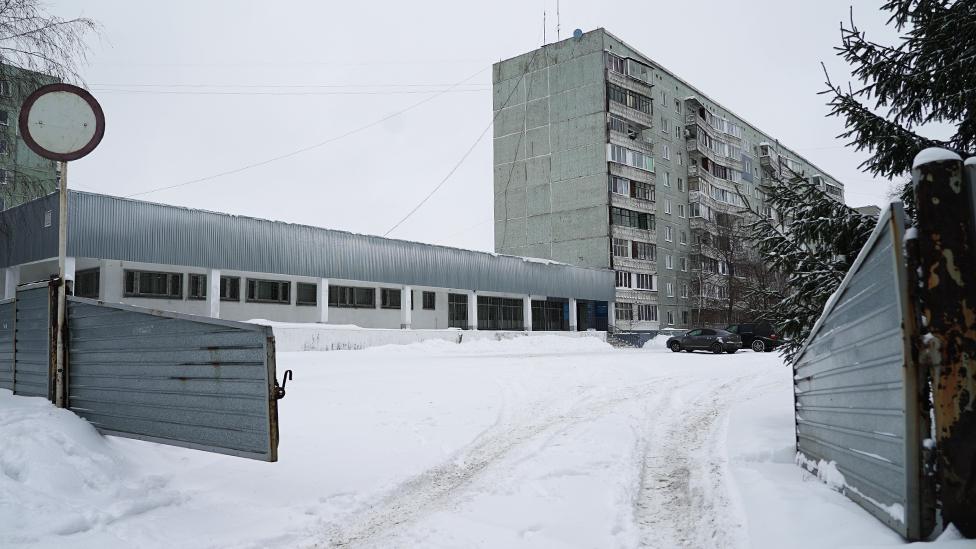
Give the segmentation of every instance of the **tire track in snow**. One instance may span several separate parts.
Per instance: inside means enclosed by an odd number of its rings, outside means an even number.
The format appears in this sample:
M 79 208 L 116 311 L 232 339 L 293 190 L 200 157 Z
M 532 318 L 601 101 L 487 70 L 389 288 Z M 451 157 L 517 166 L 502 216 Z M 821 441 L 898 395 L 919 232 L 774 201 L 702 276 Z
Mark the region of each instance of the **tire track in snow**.
M 454 458 L 442 463 L 399 485 L 374 505 L 366 515 L 346 526 L 336 526 L 322 543 L 329 547 L 349 547 L 366 546 L 383 540 L 393 532 L 447 505 L 454 499 L 464 494 L 464 489 L 491 467 L 518 448 L 554 430 L 564 430 L 572 426 L 598 419 L 618 406 L 630 402 L 658 397 L 654 409 L 667 405 L 671 393 L 694 383 L 690 380 L 676 386 L 670 378 L 659 378 L 639 386 L 625 388 L 605 394 L 593 395 L 595 389 L 579 391 L 570 407 L 563 412 L 552 413 L 563 402 L 554 400 L 536 403 L 520 414 L 515 414 L 484 432 L 469 445 L 456 453 Z
M 720 447 L 725 440 L 719 421 L 727 412 L 734 394 L 751 375 L 725 381 L 707 388 L 680 410 L 672 410 L 671 417 L 663 418 L 668 424 L 657 429 L 649 437 L 646 444 L 647 450 L 640 476 L 640 490 L 635 502 L 635 518 L 641 530 L 640 546 L 659 548 L 689 547 L 700 548 L 714 547 L 719 548 L 736 546 L 741 532 L 736 519 L 726 520 L 723 515 L 732 512 L 727 484 L 731 479 L 727 478 L 726 458 Z

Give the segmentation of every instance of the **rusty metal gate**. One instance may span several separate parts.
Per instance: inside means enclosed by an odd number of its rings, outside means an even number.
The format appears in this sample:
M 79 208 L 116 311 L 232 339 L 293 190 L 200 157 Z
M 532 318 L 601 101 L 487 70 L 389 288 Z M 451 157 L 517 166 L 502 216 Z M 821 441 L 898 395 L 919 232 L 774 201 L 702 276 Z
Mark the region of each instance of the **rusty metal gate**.
M 68 297 L 68 408 L 91 422 L 102 433 L 276 462 L 278 435 L 274 339 L 269 327 Z
M 905 235 L 905 218 L 901 204 L 895 203 L 881 215 L 878 225 L 812 331 L 795 362 L 796 435 L 799 463 L 842 490 L 847 496 L 908 539 L 921 539 L 931 527 L 933 510 L 925 504 L 921 486 L 924 418 L 919 409 L 919 369 L 910 352 L 915 313 L 909 296 L 902 243 Z
M 0 388 L 13 390 L 14 372 L 14 313 L 15 307 L 13 298 L 8 300 L 0 300 Z
M 51 324 L 52 313 L 51 284 L 47 281 L 23 285 L 17 288 L 15 300 L 14 335 L 14 353 L 13 386 L 14 394 L 26 396 L 37 396 L 53 399 L 52 351 L 53 345 Z

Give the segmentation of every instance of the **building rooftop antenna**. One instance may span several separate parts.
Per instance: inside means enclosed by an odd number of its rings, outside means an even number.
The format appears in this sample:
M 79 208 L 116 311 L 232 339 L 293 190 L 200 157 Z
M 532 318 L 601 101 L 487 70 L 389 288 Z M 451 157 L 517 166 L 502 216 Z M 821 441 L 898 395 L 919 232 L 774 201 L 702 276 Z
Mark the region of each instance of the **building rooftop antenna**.
M 560 39 L 560 15 L 559 4 L 560 6 L 559 0 L 557 0 L 557 43 Z

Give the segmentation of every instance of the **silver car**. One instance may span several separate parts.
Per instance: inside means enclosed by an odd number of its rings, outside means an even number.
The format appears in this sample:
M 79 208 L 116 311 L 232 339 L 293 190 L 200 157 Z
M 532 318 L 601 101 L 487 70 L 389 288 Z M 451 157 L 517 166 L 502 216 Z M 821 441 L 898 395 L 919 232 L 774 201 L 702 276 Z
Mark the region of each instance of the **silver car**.
M 734 353 L 741 347 L 741 337 L 737 334 L 724 330 L 703 328 L 691 330 L 682 335 L 672 337 L 667 340 L 667 346 L 672 352 L 703 350 L 719 354 L 723 351 L 730 354 Z

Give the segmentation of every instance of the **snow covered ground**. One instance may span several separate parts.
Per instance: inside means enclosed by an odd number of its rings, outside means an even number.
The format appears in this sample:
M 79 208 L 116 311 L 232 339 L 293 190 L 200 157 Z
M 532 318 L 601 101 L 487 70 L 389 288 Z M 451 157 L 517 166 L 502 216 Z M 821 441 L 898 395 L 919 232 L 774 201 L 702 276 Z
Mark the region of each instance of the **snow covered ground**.
M 503 341 L 475 341 L 459 345 L 441 341 L 354 351 L 279 353 L 279 371 L 292 367 L 296 376 L 280 406 L 281 438 L 279 463 L 269 464 L 96 434 L 84 421 L 39 399 L 16 397 L 0 389 L 0 547 L 595 547 L 710 547 L 807 548 L 892 546 L 903 542 L 863 510 L 794 465 L 791 376 L 776 355 L 741 351 L 735 355 L 673 354 L 653 342 L 641 350 L 615 350 L 599 340 L 537 337 Z M 941 541 L 948 547 L 974 547 L 948 534 Z

